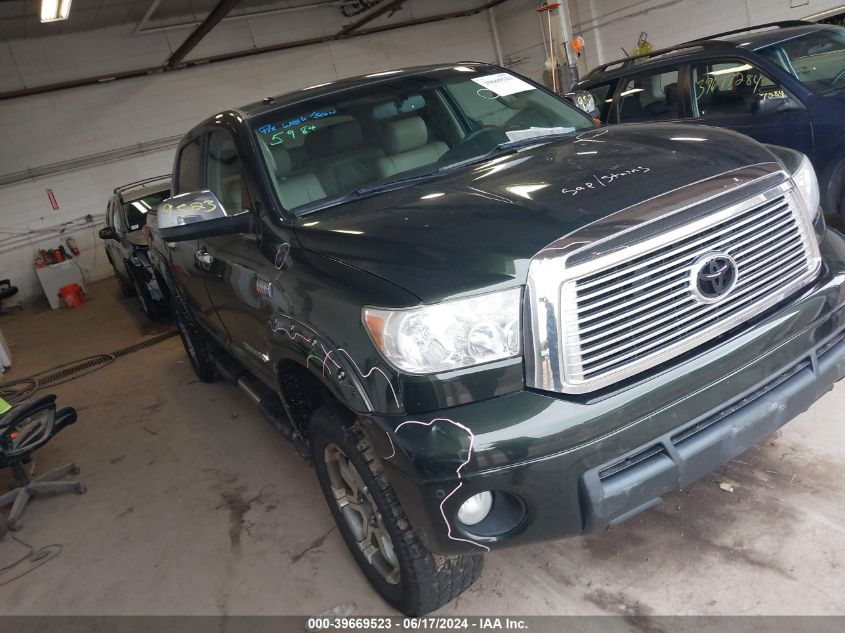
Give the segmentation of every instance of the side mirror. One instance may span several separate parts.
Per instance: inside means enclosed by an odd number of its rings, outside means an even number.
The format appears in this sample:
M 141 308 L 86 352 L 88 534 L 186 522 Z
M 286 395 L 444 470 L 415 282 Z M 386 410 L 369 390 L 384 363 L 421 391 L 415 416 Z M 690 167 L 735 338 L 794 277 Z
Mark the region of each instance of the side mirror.
M 159 205 L 157 214 L 158 222 L 158 233 L 165 242 L 176 242 L 215 236 L 247 232 L 252 228 L 252 214 L 248 211 L 241 211 L 233 215 L 228 213 L 214 193 L 206 190 L 186 193 L 166 199 Z
M 565 95 L 575 106 L 595 119 L 600 116 L 600 111 L 596 106 L 594 97 L 588 90 L 576 90 Z
M 114 228 L 108 226 L 99 230 L 98 234 L 101 239 L 106 240 L 119 240 L 118 236 Z
M 788 95 L 782 90 L 772 90 L 758 93 L 752 103 L 752 113 L 760 115 L 769 115 L 777 113 L 799 110 L 803 108 L 802 104 L 792 97 Z

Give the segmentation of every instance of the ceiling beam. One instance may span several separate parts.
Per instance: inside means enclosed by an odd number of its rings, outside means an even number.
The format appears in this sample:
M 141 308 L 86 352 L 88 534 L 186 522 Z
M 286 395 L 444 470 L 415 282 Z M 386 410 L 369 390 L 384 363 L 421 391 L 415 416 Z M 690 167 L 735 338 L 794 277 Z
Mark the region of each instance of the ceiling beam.
M 274 52 L 329 42 L 336 36 L 328 35 L 318 37 L 292 41 L 193 59 L 179 66 L 173 68 L 157 66 L 49 84 L 0 93 L 0 101 L 115 81 L 153 75 L 165 72 Z M 439 14 L 398 22 L 388 23 L 351 32 L 348 37 L 353 38 L 394 30 L 419 26 L 446 20 L 472 16 L 503 3 L 508 0 L 489 0 L 474 8 Z
M 374 6 L 368 11 L 363 14 L 357 19 L 345 26 L 335 34 L 333 39 L 342 39 L 350 36 L 353 32 L 387 12 L 391 10 L 396 10 L 403 4 L 404 0 L 384 0 L 379 4 Z
M 162 0 L 152 0 L 147 10 L 142 18 L 138 23 L 133 30 L 133 33 L 137 34 L 137 33 L 141 32 L 148 22 L 152 17 L 157 9 Z
M 182 61 L 211 30 L 221 22 L 228 14 L 241 0 L 220 0 L 214 8 L 203 21 L 168 58 L 163 65 L 163 69 L 172 69 Z

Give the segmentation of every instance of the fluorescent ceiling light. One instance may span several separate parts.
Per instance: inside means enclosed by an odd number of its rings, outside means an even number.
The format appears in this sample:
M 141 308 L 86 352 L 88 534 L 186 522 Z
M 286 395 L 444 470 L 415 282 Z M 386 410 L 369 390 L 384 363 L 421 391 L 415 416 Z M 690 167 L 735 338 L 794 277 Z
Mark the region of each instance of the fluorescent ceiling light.
M 709 139 L 698 137 L 671 137 L 670 140 L 677 141 L 705 142 Z
M 433 193 L 422 196 L 421 197 L 420 199 L 432 199 L 441 197 L 445 195 L 445 193 L 441 192 L 435 192 L 437 193 Z
M 314 226 L 320 223 L 319 221 L 312 221 L 310 222 L 306 222 L 301 226 L 307 227 Z
M 643 92 L 645 90 L 642 88 L 634 88 L 627 90 L 620 93 L 620 96 L 628 96 L 637 93 Z
M 40 22 L 45 23 L 68 19 L 72 0 L 42 0 L 41 7 Z
M 745 64 L 739 66 L 731 67 L 715 71 L 708 72 L 709 75 L 714 76 L 728 74 L 732 74 L 746 71 L 752 69 L 752 65 Z
M 353 230 L 339 229 L 335 229 L 331 232 L 353 235 L 362 235 L 364 231 Z
M 469 72 L 467 73 L 475 72 L 475 70 L 466 66 L 456 66 L 455 65 L 454 70 L 461 72 Z

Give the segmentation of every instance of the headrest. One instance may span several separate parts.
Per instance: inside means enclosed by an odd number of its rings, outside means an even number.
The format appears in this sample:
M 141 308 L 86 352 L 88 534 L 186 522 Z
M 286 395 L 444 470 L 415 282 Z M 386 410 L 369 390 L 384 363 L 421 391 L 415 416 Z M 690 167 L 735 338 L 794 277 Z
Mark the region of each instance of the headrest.
M 275 167 L 275 173 L 277 178 L 284 178 L 291 172 L 292 166 L 291 158 L 289 153 L 285 148 L 278 146 L 274 146 L 270 150 L 275 165 L 271 165 L 271 168 Z
M 412 116 L 407 118 L 393 121 L 386 123 L 384 127 L 385 147 L 388 154 L 396 154 L 416 149 L 425 145 L 428 139 L 428 131 L 425 122 L 418 116 Z
M 332 140 L 329 128 L 321 128 L 305 136 L 303 147 L 305 148 L 307 155 L 310 159 L 328 157 L 332 152 Z
M 363 140 L 363 133 L 360 125 L 355 119 L 337 124 L 331 127 L 333 149 L 338 150 L 346 149 L 360 145 Z

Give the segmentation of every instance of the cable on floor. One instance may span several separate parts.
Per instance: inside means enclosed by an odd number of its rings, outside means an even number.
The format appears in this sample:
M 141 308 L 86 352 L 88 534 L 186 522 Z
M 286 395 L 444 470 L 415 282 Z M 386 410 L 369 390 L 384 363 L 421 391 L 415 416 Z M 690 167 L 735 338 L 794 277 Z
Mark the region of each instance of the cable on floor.
M 91 356 L 81 359 L 67 362 L 20 379 L 0 384 L 0 396 L 11 404 L 17 404 L 30 398 L 41 389 L 66 383 L 89 374 L 109 364 L 118 358 L 164 341 L 177 335 L 177 331 L 173 330 L 110 353 Z
M 61 544 L 53 544 L 41 547 L 37 549 L 13 535 L 9 535 L 11 539 L 28 549 L 27 553 L 17 560 L 10 564 L 0 568 L 0 587 L 5 585 L 26 575 L 55 558 L 60 554 L 63 548 Z

